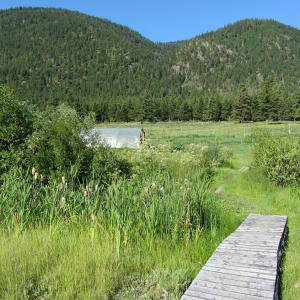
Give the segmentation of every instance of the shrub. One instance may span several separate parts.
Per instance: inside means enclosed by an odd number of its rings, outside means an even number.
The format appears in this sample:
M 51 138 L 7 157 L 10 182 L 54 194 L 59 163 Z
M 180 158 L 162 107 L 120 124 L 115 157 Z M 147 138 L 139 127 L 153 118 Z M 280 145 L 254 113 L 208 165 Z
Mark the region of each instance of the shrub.
M 174 143 L 170 145 L 170 148 L 171 152 L 182 151 L 184 147 L 182 143 Z
M 278 185 L 283 185 L 300 183 L 300 141 L 292 139 L 291 137 L 272 136 L 269 132 L 257 132 L 253 135 L 254 153 L 254 166 L 259 169 L 273 182 Z
M 80 182 L 86 182 L 90 180 L 99 180 L 99 183 L 107 185 L 118 175 L 128 174 L 130 171 L 130 165 L 125 161 L 117 158 L 113 151 L 104 147 L 92 148 L 87 147 L 82 138 L 82 133 L 88 129 L 92 124 L 91 120 L 88 121 L 80 117 L 75 110 L 64 105 L 49 110 L 44 117 L 40 119 L 37 131 L 34 133 L 30 142 L 30 159 L 32 164 L 38 171 L 48 178 L 52 176 L 57 178 L 69 174 L 73 181 L 76 179 Z
M 0 86 L 0 151 L 7 151 L 10 147 L 18 145 L 23 144 L 28 137 L 33 131 L 33 116 L 32 112 L 27 104 L 18 100 L 10 89 L 4 86 Z
M 33 131 L 33 123 L 34 118 L 33 111 L 26 103 L 18 100 L 10 89 L 4 86 L 0 86 L 0 175 L 6 172 L 15 165 L 21 166 L 26 164 L 25 155 L 25 143 L 32 133 Z
M 231 149 L 227 147 L 221 147 L 218 145 L 211 145 L 202 148 L 202 154 L 200 157 L 201 164 L 206 167 L 208 167 L 213 168 L 222 166 L 230 162 L 231 158 L 232 160 L 233 153 Z
M 78 160 L 80 158 L 86 147 L 80 136 L 81 131 L 84 130 L 82 119 L 77 114 L 75 110 L 63 105 L 49 111 L 39 121 L 37 132 L 34 133 L 30 142 L 31 158 L 32 164 L 37 170 L 45 175 L 56 174 L 64 175 L 72 166 L 75 166 Z

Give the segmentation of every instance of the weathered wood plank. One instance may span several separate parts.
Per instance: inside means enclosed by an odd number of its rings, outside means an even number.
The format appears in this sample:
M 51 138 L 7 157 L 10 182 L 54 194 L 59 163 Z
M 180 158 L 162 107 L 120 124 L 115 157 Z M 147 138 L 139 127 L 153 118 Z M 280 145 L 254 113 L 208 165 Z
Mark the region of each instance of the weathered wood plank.
M 273 291 L 269 290 L 264 290 L 256 287 L 254 288 L 245 287 L 237 286 L 232 283 L 233 284 L 229 284 L 222 282 L 223 283 L 218 282 L 218 283 L 207 281 L 202 281 L 196 280 L 198 281 L 193 281 L 193 282 L 190 287 L 190 289 L 195 291 L 200 290 L 202 289 L 200 288 L 210 288 L 218 290 L 221 290 L 229 292 L 233 292 L 241 294 L 244 294 L 252 296 L 265 297 L 272 297 L 273 295 Z
M 287 232 L 287 216 L 267 216 L 250 214 L 239 228 L 222 242 L 193 281 L 180 300 L 193 300 L 197 299 L 214 300 L 222 299 L 226 300 L 233 299 L 256 300 L 268 299 L 273 300 L 278 298 L 278 292 L 279 272 L 282 249 Z
M 223 282 L 227 280 L 229 281 L 233 281 L 240 282 L 243 286 L 247 286 L 250 287 L 251 285 L 264 286 L 265 286 L 266 289 L 271 286 L 274 288 L 274 283 L 272 280 L 264 279 L 252 278 L 254 277 L 241 276 L 233 274 L 220 273 L 211 271 L 203 270 L 196 276 L 195 280 L 205 280 L 215 282 L 219 282 L 219 281 Z
M 274 282 L 272 281 L 267 280 L 255 279 L 247 277 L 242 277 L 234 275 L 231 275 L 213 272 L 207 271 L 202 271 L 195 279 L 195 281 L 200 281 L 217 283 L 222 282 L 225 284 L 238 286 L 252 288 L 259 288 L 262 290 L 273 291 L 274 289 Z

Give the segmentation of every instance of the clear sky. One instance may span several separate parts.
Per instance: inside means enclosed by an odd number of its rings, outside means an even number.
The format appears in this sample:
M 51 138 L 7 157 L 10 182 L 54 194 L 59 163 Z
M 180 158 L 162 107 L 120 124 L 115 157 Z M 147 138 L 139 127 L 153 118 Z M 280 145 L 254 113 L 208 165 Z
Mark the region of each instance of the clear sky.
M 127 25 L 153 41 L 175 41 L 190 38 L 201 33 L 213 30 L 233 22 L 246 18 L 271 18 L 295 27 L 300 28 L 300 0 L 0 0 L 0 9 L 19 6 L 60 7 L 78 11 L 92 15 L 105 18 L 123 25 Z

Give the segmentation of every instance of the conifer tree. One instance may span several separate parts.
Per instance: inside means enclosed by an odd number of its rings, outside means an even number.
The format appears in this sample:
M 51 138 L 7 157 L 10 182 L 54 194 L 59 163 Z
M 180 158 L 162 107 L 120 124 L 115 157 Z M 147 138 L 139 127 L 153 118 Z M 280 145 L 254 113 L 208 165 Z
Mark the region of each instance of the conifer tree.
M 294 120 L 300 120 L 300 91 L 296 93 L 295 94 L 293 98 L 293 107 L 292 116 Z
M 259 109 L 260 107 L 259 118 L 262 120 L 278 120 L 279 118 L 279 113 L 280 93 L 279 86 L 277 85 L 275 80 L 273 76 L 268 76 L 262 83 L 258 98 L 259 102 Z
M 251 99 L 245 86 L 246 85 L 243 85 L 240 87 L 238 99 L 236 104 L 234 114 L 235 114 L 235 118 L 241 122 L 250 121 L 252 120 L 252 106 Z

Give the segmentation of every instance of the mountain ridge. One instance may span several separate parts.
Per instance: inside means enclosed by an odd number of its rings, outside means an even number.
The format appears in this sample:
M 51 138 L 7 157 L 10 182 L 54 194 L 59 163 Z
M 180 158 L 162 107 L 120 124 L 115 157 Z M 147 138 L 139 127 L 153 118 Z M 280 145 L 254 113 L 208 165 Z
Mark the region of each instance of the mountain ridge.
M 17 91 L 18 95 L 42 106 L 66 102 L 83 111 L 94 110 L 114 110 L 116 106 L 129 106 L 123 110 L 130 110 L 130 101 L 137 111 L 152 100 L 158 102 L 160 106 L 166 105 L 170 111 L 174 102 L 175 106 L 185 99 L 188 103 L 199 97 L 204 99 L 214 97 L 233 99 L 241 84 L 246 86 L 250 93 L 258 88 L 263 79 L 271 75 L 282 85 L 287 93 L 295 92 L 300 86 L 300 30 L 275 20 L 263 19 L 247 19 L 238 21 L 213 31 L 198 35 L 191 39 L 165 43 L 155 43 L 128 27 L 100 18 L 64 9 L 50 8 L 15 8 L 0 11 L 0 42 L 3 46 L 0 50 L 0 83 L 9 85 Z

